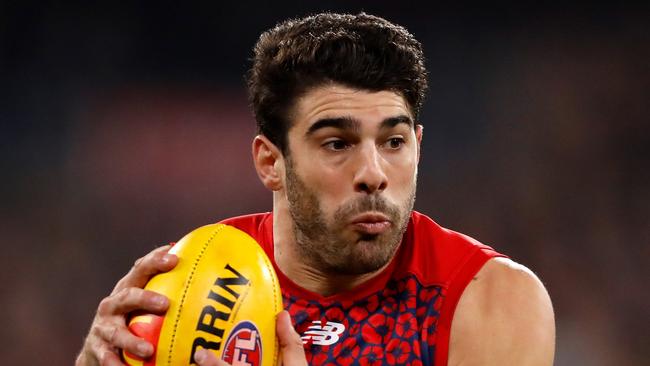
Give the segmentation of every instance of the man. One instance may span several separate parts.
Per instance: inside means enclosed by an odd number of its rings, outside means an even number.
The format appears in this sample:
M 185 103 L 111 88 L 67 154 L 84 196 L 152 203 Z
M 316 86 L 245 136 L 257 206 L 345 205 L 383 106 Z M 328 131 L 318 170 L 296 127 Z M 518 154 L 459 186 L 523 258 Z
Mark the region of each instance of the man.
M 554 320 L 550 299 L 540 281 L 527 269 L 470 238 L 441 227 L 422 214 L 412 211 L 423 127 L 416 122 L 427 85 L 421 46 L 405 29 L 380 18 L 364 14 L 353 16 L 326 13 L 298 20 L 287 21 L 260 36 L 249 76 L 249 89 L 260 133 L 252 143 L 254 165 L 263 184 L 273 192 L 273 213 L 251 215 L 223 221 L 250 233 L 263 247 L 277 266 L 286 311 L 278 315 L 278 333 L 284 365 L 320 364 L 507 365 L 552 365 L 554 349 Z M 102 301 L 76 365 L 120 365 L 119 348 L 146 357 L 152 353 L 152 346 L 130 334 L 125 325 L 127 313 L 136 310 L 164 312 L 168 303 L 164 297 L 141 289 L 152 275 L 173 268 L 177 259 L 163 246 L 139 260 L 108 297 Z M 200 349 L 194 356 L 198 365 L 224 365 L 210 353 Z

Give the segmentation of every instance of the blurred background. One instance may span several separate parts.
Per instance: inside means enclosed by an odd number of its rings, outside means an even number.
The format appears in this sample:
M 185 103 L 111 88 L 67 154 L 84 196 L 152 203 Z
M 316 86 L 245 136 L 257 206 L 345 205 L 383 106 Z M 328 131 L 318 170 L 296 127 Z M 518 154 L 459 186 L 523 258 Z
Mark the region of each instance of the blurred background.
M 543 6 L 474 9 L 389 1 L 358 2 L 334 1 L 307 5 L 297 1 L 252 2 L 211 2 L 199 6 L 166 1 L 65 4 L 61 2 L 0 2 L 0 235 L 2 239 L 0 305 L 4 315 L 0 341 L 3 365 L 72 365 L 98 304 L 139 256 L 155 247 L 177 239 L 194 228 L 229 216 L 271 209 L 271 196 L 256 179 L 249 152 L 254 125 L 242 79 L 258 34 L 284 19 L 324 10 L 355 12 L 364 10 L 406 26 L 423 44 L 430 74 L 430 91 L 421 118 L 425 131 L 416 208 L 448 227 L 475 237 L 533 269 L 544 281 L 554 302 L 557 321 L 557 365 L 650 365 L 649 269 L 650 242 L 650 14 L 648 7 Z

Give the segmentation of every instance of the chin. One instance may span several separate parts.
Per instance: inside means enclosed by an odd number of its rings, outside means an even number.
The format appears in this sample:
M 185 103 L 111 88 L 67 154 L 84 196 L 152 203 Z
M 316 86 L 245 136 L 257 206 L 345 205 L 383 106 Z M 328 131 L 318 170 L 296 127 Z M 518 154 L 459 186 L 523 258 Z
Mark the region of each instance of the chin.
M 355 250 L 348 254 L 343 262 L 333 266 L 334 273 L 350 275 L 359 275 L 372 273 L 377 271 L 389 263 L 393 256 L 393 250 L 387 253 L 384 248 L 378 251 L 376 247 L 377 242 L 359 241 Z

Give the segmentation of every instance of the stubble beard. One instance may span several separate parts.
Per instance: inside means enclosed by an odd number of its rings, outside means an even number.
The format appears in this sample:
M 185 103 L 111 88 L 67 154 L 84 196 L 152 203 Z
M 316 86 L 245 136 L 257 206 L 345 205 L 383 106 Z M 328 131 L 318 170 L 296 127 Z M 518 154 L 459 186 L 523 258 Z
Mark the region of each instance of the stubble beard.
M 291 160 L 286 158 L 286 186 L 289 209 L 293 222 L 293 230 L 298 253 L 306 263 L 323 272 L 330 274 L 359 275 L 373 272 L 381 268 L 391 260 L 400 244 L 403 235 L 406 230 L 415 199 L 416 184 L 414 183 L 408 198 L 400 206 L 389 203 L 380 194 L 372 194 L 361 197 L 347 203 L 337 209 L 329 220 L 323 211 L 318 197 L 296 174 Z M 348 227 L 351 217 L 369 211 L 381 212 L 386 215 L 393 225 L 385 232 L 374 235 L 364 234 L 353 231 Z

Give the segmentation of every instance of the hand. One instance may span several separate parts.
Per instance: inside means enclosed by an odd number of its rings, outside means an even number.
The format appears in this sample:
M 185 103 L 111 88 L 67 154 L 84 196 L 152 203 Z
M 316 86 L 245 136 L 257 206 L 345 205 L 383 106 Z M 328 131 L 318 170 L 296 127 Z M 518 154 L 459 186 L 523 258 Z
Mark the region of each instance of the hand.
M 152 276 L 161 272 L 167 272 L 176 266 L 178 259 L 175 255 L 167 253 L 171 246 L 167 245 L 156 249 L 145 256 L 137 260 L 131 269 L 117 284 L 111 294 L 100 302 L 89 332 L 82 349 L 76 361 L 76 366 L 111 366 L 124 365 L 121 360 L 119 352 L 123 349 L 144 358 L 149 357 L 153 352 L 153 345 L 132 334 L 127 327 L 127 313 L 137 310 L 141 310 L 152 313 L 160 314 L 165 312 L 170 304 L 165 296 L 142 289 Z
M 281 358 L 283 366 L 306 366 L 307 364 L 302 341 L 300 337 L 291 324 L 290 314 L 286 311 L 282 311 L 278 315 L 276 322 L 276 331 L 279 341 Z M 219 359 L 212 353 L 205 349 L 199 349 L 195 354 L 194 358 L 199 366 L 230 366 L 224 361 Z

